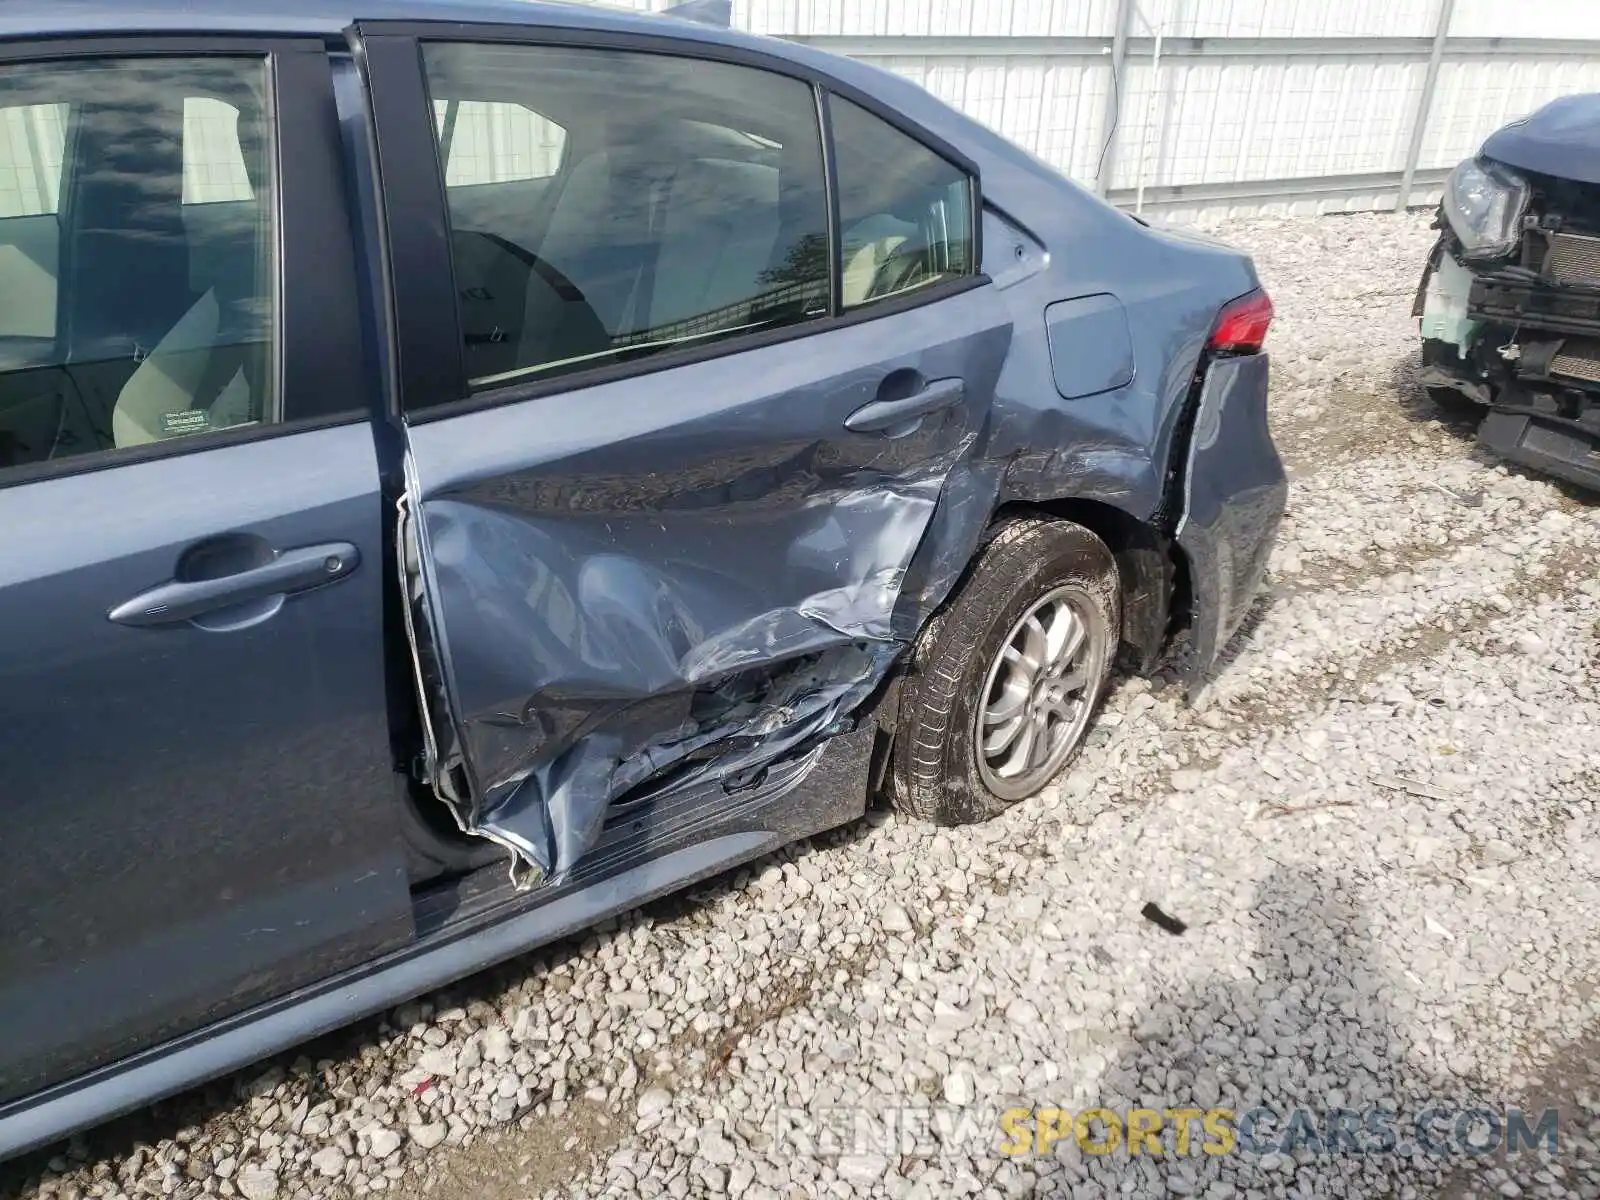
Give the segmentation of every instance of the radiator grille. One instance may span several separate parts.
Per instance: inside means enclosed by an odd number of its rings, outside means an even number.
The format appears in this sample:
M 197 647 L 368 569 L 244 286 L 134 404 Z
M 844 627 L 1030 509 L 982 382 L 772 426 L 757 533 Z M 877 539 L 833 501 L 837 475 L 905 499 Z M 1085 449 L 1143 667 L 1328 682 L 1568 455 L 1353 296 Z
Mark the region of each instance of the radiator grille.
M 1600 238 L 1566 234 L 1556 234 L 1550 237 L 1549 251 L 1543 263 L 1547 278 L 1558 283 L 1584 284 L 1600 286 Z
M 1551 361 L 1549 372 L 1553 375 L 1600 383 L 1600 340 L 1584 338 L 1569 338 L 1564 343 L 1560 351 Z

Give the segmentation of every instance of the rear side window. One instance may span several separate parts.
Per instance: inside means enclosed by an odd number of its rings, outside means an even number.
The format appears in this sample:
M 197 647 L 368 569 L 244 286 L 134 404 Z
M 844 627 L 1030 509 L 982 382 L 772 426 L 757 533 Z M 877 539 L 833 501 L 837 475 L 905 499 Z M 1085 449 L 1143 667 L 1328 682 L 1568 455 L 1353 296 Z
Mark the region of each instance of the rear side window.
M 754 68 L 624 51 L 465 44 L 430 44 L 424 51 L 451 221 L 456 283 L 469 378 L 476 390 L 642 358 L 676 348 L 816 320 L 828 313 L 827 199 L 817 107 L 809 84 Z M 491 186 L 494 171 L 457 165 L 467 102 L 484 114 L 475 145 L 497 146 L 495 119 L 509 133 L 513 106 L 538 116 L 525 153 L 503 186 Z M 439 101 L 462 105 L 450 136 Z M 537 152 L 541 138 L 559 144 L 555 157 Z M 554 173 L 541 179 L 540 164 L 551 164 Z
M 0 66 L 0 470 L 271 420 L 275 259 L 267 73 L 263 58 L 66 59 Z
M 456 187 L 548 179 L 559 170 L 566 144 L 566 130 L 548 118 L 518 103 L 435 98 L 436 123 L 447 187 Z
M 850 101 L 830 95 L 829 104 L 839 195 L 843 307 L 850 309 L 974 273 L 972 187 L 969 176 L 926 146 Z

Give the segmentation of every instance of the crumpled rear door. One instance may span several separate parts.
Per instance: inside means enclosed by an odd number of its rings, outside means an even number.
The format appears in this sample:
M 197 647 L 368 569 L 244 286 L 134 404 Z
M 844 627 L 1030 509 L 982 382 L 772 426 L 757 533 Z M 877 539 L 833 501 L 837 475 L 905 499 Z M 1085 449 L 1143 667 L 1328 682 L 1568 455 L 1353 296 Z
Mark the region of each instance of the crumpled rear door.
M 990 287 L 980 287 L 907 312 L 717 359 L 411 425 L 404 537 L 411 539 L 413 618 L 425 697 L 433 682 L 433 775 L 461 825 L 513 850 L 522 882 L 563 878 L 597 839 L 609 806 L 620 799 L 719 779 L 731 791 L 759 780 L 763 766 L 846 726 L 850 712 L 876 688 L 929 611 L 943 599 L 988 517 L 988 502 L 971 502 L 970 451 L 985 421 L 1012 330 Z M 942 403 L 913 420 L 871 420 L 885 398 L 936 394 Z

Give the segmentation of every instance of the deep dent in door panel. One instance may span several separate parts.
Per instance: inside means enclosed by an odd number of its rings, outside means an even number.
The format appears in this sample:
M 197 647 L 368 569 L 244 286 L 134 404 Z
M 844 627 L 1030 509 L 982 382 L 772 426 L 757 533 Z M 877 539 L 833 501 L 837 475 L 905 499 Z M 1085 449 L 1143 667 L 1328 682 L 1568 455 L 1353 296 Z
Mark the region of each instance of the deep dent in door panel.
M 473 658 L 475 678 L 493 658 L 499 702 L 463 697 L 458 715 L 469 761 L 478 769 L 477 803 L 457 812 L 464 825 L 516 851 L 520 883 L 562 878 L 597 839 L 611 801 L 677 767 L 685 783 L 711 770 L 729 782 L 750 775 L 824 733 L 874 691 L 905 644 L 893 632 L 921 624 L 916 613 L 896 615 L 908 569 L 926 530 L 950 465 L 921 481 L 840 490 L 752 527 L 678 513 L 677 555 L 652 547 L 663 527 L 650 513 L 565 514 L 507 503 L 500 479 L 498 499 L 469 492 L 422 503 L 439 595 L 470 605 L 477 615 L 473 645 L 451 644 L 454 665 Z M 805 573 L 831 582 L 843 565 L 851 583 L 814 590 L 798 606 L 775 602 Z M 749 586 L 753 578 L 772 582 L 770 590 Z M 925 586 L 914 609 L 932 597 Z
M 849 714 L 874 692 L 927 615 L 949 592 L 992 510 L 998 475 L 964 464 L 974 439 L 970 433 L 946 453 L 918 464 L 914 478 L 856 469 L 836 475 L 825 445 L 804 447 L 648 497 L 590 479 L 561 481 L 541 471 L 495 478 L 423 499 L 419 506 L 433 592 L 446 611 L 472 611 L 472 624 L 452 629 L 449 675 L 477 681 L 472 695 L 451 690 L 465 761 L 478 773 L 470 799 L 439 790 L 463 827 L 513 850 L 513 878 L 522 886 L 562 880 L 597 840 L 613 800 L 643 791 L 720 779 L 731 791 L 759 780 L 763 768 L 849 725 Z M 787 476 L 807 498 L 792 508 L 773 507 Z
M 461 755 L 473 776 L 464 825 L 516 848 L 527 879 L 564 876 L 587 849 L 615 797 L 711 774 L 736 782 L 834 723 L 876 685 L 962 571 L 996 507 L 1083 498 L 1115 509 L 1169 538 L 1182 498 L 1176 494 L 1197 367 L 1220 306 L 1257 285 L 1249 259 L 1228 249 L 1134 225 L 976 128 L 968 130 L 997 207 L 1027 214 L 1028 230 L 988 212 L 984 267 L 996 282 L 958 297 L 836 333 L 841 356 L 805 340 L 662 377 L 659 387 L 602 384 L 580 396 L 584 421 L 552 402 L 507 403 L 496 420 L 464 419 L 453 435 L 431 421 L 412 429 L 412 451 L 426 468 L 416 507 Z M 851 412 L 871 402 L 885 371 L 913 366 L 928 383 L 964 373 L 962 334 L 1004 324 L 1004 337 L 985 347 L 984 409 L 958 455 L 919 460 L 885 442 L 880 459 L 839 461 L 839 429 Z M 1054 302 L 1102 293 L 1124 309 L 1133 373 L 1106 371 L 1109 389 L 1065 400 L 1056 387 L 1044 314 Z M 1071 355 L 1093 334 L 1079 330 L 1059 347 Z M 715 443 L 729 453 L 702 459 L 697 448 Z M 822 404 L 809 424 L 789 411 Z M 920 348 L 943 343 L 949 351 L 926 360 Z M 789 552 L 827 565 L 809 573 Z M 824 515 L 851 527 L 806 526 Z

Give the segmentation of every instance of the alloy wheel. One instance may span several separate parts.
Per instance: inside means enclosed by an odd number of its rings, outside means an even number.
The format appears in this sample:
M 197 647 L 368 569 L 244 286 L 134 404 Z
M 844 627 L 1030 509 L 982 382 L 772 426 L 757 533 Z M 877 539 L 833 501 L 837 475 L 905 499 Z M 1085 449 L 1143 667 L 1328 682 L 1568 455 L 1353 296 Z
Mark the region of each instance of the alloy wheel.
M 984 784 L 1004 800 L 1016 800 L 1035 793 L 1057 773 L 1081 741 L 1099 692 L 1108 653 L 1105 624 L 1098 610 L 1081 587 L 1069 583 L 1053 589 L 1030 606 L 1008 634 L 988 672 L 974 730 L 976 758 Z

